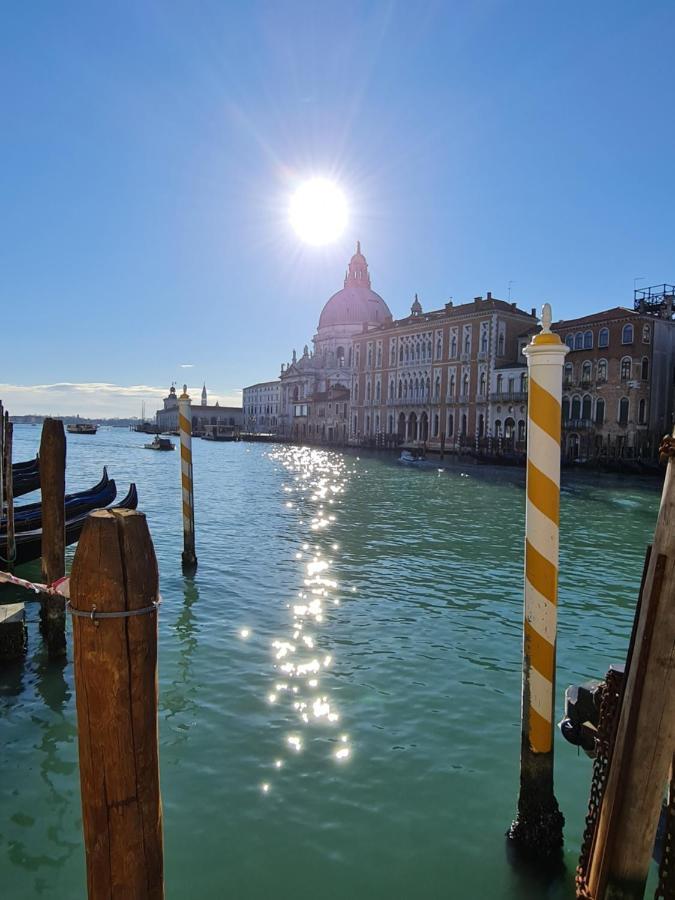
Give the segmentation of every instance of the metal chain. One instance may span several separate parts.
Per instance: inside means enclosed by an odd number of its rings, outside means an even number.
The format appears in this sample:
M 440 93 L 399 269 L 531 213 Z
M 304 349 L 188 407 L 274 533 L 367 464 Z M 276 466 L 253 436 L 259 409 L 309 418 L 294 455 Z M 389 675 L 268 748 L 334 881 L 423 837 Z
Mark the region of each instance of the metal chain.
M 657 888 L 654 896 L 655 900 L 674 900 L 675 896 L 675 755 L 671 772 L 671 779 L 669 787 L 669 798 L 666 825 L 664 836 L 661 861 L 659 869 L 659 879 Z
M 623 673 L 610 669 L 601 688 L 601 698 L 599 719 L 588 812 L 582 842 L 579 863 L 577 867 L 575 880 L 576 886 L 576 897 L 580 900 L 594 900 L 588 888 L 588 870 L 592 845 L 607 780 L 618 719 Z

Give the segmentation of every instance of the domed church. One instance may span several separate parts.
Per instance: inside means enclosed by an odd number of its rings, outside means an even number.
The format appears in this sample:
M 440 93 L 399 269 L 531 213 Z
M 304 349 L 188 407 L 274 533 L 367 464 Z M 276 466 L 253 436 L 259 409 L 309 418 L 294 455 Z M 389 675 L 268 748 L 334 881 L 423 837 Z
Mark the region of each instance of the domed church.
M 281 421 L 287 434 L 306 421 L 308 399 L 339 387 L 345 391 L 349 391 L 353 353 L 352 340 L 372 326 L 381 325 L 392 320 L 391 312 L 382 297 L 372 290 L 367 261 L 361 250 L 360 242 L 356 242 L 356 250 L 349 263 L 342 288 L 327 301 L 320 314 L 317 332 L 313 338 L 313 352 L 305 345 L 303 353 L 299 359 L 294 349 L 291 361 L 281 366 Z

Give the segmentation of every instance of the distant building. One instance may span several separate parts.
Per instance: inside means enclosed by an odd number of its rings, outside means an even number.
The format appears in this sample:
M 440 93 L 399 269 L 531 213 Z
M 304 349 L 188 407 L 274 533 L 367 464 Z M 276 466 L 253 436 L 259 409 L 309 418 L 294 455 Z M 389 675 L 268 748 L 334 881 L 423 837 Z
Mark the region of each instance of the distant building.
M 279 413 L 281 390 L 279 379 L 271 381 L 262 382 L 243 388 L 243 411 L 244 429 L 248 432 L 260 432 L 270 434 L 277 433 L 279 425 Z
M 240 430 L 243 425 L 243 412 L 241 407 L 232 407 L 220 406 L 218 402 L 214 405 L 207 405 L 207 391 L 204 383 L 201 395 L 202 403 L 199 405 L 191 404 L 192 422 L 192 433 L 197 436 L 208 434 L 220 435 L 230 434 L 235 430 Z M 156 423 L 161 433 L 178 432 L 178 400 L 175 387 L 172 383 L 168 396 L 163 401 L 163 409 L 156 411 Z

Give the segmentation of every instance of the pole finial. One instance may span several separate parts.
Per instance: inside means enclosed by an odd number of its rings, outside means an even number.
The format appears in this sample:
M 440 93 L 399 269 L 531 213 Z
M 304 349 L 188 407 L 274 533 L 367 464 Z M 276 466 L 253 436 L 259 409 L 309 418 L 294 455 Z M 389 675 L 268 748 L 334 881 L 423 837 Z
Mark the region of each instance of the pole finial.
M 541 312 L 541 318 L 540 320 L 542 333 L 551 333 L 552 315 L 552 311 L 551 306 L 548 302 L 543 304 Z

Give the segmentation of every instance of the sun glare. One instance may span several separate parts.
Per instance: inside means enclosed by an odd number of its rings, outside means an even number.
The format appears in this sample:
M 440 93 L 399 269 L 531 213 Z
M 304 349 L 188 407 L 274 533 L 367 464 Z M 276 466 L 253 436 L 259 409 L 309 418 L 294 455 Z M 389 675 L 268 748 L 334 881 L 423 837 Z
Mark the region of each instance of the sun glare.
M 297 235 L 306 243 L 318 246 L 330 243 L 339 238 L 344 231 L 347 223 L 347 202 L 344 194 L 337 185 L 326 179 L 317 177 L 309 180 L 300 186 L 292 196 L 290 202 L 289 215 L 290 221 Z

